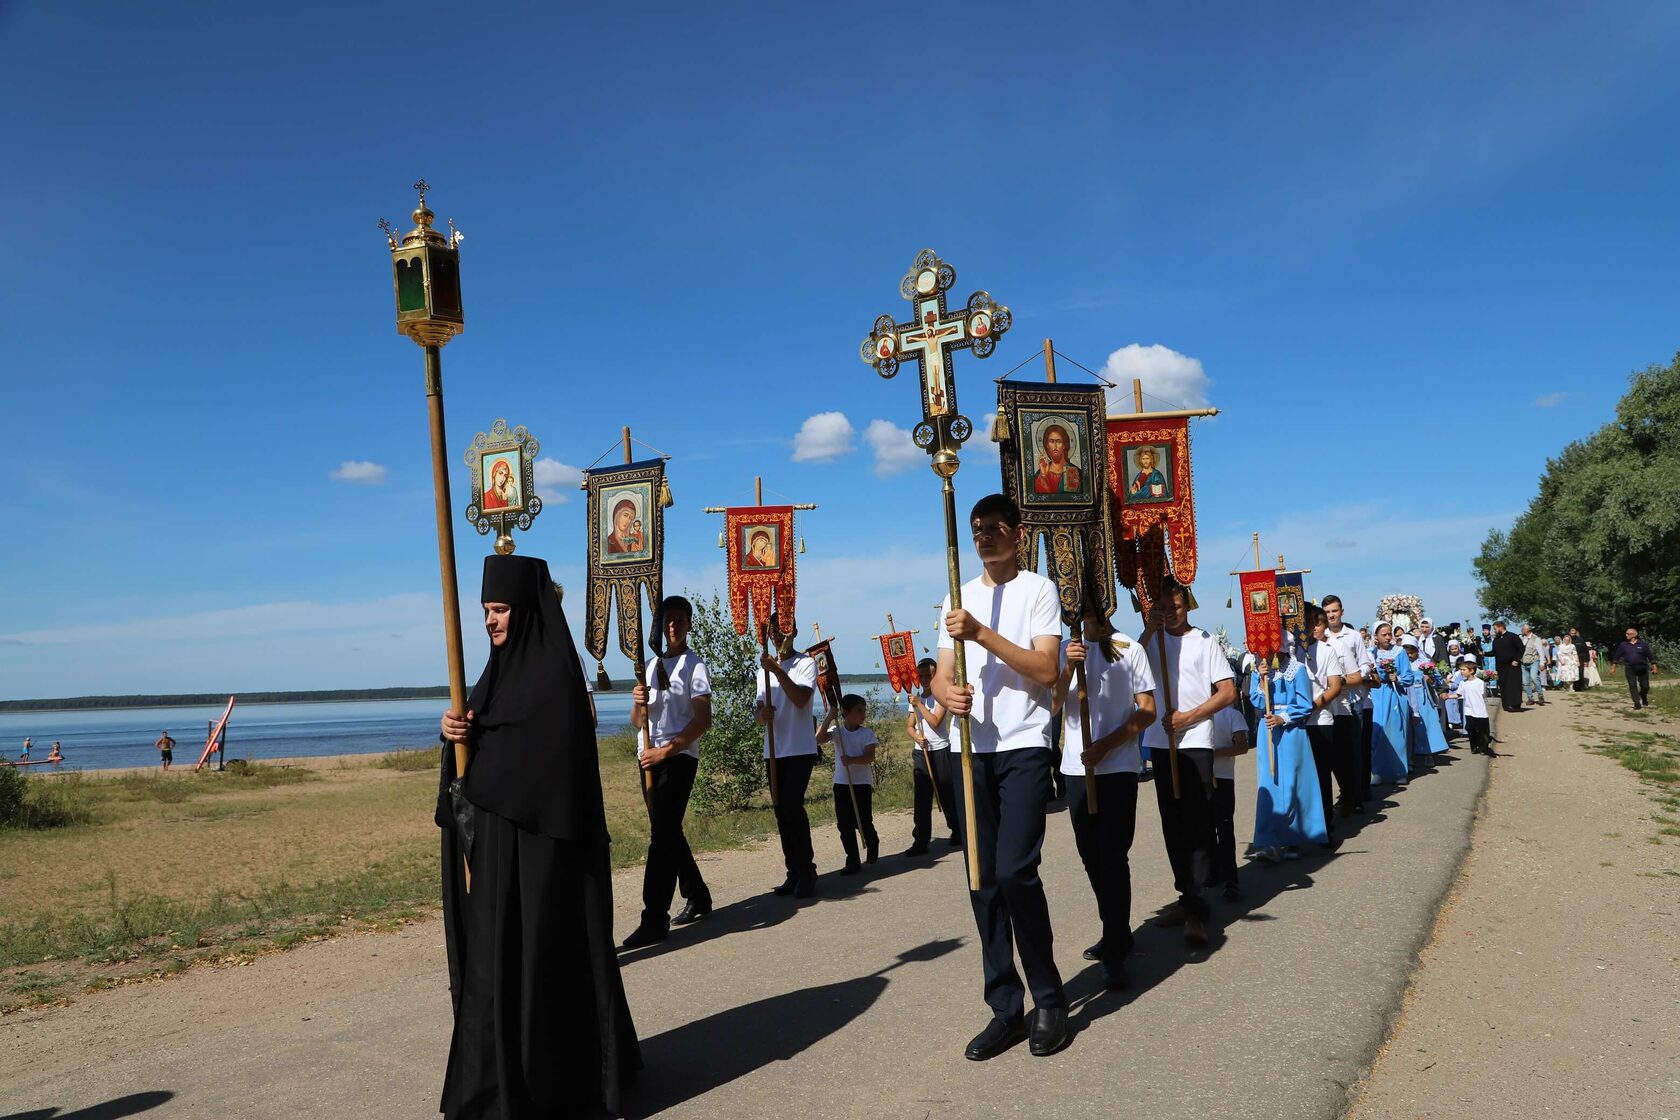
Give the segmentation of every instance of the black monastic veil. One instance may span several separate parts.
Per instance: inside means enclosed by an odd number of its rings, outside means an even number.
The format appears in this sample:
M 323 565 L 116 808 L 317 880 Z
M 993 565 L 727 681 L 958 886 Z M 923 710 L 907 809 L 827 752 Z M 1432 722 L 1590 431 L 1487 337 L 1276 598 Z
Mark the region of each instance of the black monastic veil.
M 456 825 L 448 788 L 455 776 L 452 746 L 444 746 L 437 819 L 442 831 L 442 873 L 447 947 L 455 1023 L 440 1109 L 450 1119 L 620 1115 L 623 1089 L 641 1067 L 639 1049 L 625 997 L 614 946 L 609 855 L 594 729 L 582 669 L 547 564 L 537 557 L 491 556 L 485 560 L 482 601 L 511 605 L 507 642 L 494 648 L 467 705 L 474 714 L 473 760 L 461 791 L 472 829 L 469 840 Z M 471 892 L 462 889 L 463 855 L 471 867 Z

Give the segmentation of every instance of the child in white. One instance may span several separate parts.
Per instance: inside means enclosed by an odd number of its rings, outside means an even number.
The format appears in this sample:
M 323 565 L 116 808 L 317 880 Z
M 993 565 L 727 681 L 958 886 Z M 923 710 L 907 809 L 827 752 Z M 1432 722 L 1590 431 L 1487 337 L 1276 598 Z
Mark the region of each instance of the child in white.
M 1215 839 L 1211 870 L 1206 886 L 1222 886 L 1224 898 L 1229 901 L 1240 900 L 1234 822 L 1236 800 L 1235 779 L 1235 763 L 1238 756 L 1249 752 L 1251 737 L 1240 707 L 1233 705 L 1215 712 L 1214 720 L 1213 805 Z
M 778 640 L 778 654 L 761 657 L 757 692 L 756 719 L 765 727 L 764 756 L 775 775 L 775 813 L 787 877 L 772 893 L 806 899 L 815 894 L 816 880 L 809 817 L 805 809 L 805 795 L 818 753 L 812 707 L 820 672 L 816 661 L 793 646 L 794 629 Z M 780 626 L 778 615 L 770 616 L 773 631 Z
M 872 819 L 873 766 L 878 745 L 876 734 L 864 724 L 868 704 L 861 695 L 847 694 L 840 699 L 840 726 L 833 726 L 833 715 L 816 737 L 819 743 L 833 743 L 835 748 L 834 795 L 836 821 L 846 858 L 841 874 L 856 874 L 861 868 L 855 831 L 862 834 L 865 844 L 867 862 L 873 864 L 878 860 L 879 840 Z

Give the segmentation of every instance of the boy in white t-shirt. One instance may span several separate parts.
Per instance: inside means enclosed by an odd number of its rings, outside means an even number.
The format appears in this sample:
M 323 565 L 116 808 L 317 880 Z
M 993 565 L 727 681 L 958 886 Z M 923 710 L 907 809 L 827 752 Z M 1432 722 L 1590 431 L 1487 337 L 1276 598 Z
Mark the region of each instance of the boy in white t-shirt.
M 858 694 L 845 694 L 840 701 L 840 726 L 833 726 L 834 712 L 830 710 L 829 721 L 817 734 L 818 744 L 835 743 L 834 797 L 836 821 L 846 858 L 841 875 L 857 874 L 861 869 L 856 833 L 863 836 L 867 862 L 872 865 L 878 860 L 879 842 L 872 816 L 873 769 L 878 743 L 876 734 L 864 724 L 868 703 Z
M 805 796 L 818 753 L 812 707 L 820 672 L 814 659 L 794 648 L 795 626 L 777 640 L 777 653 L 761 657 L 754 718 L 766 728 L 763 742 L 767 774 L 774 765 L 777 796 L 774 808 L 786 873 L 784 882 L 772 890 L 774 894 L 804 899 L 815 894 L 816 876 L 809 818 L 805 808 Z M 776 614 L 771 615 L 772 633 L 779 632 L 780 620 Z M 770 755 L 772 720 L 774 732 L 775 758 Z
M 684 834 L 682 824 L 699 764 L 699 742 L 712 723 L 711 688 L 708 667 L 686 644 L 692 625 L 692 605 L 682 595 L 664 598 L 655 625 L 664 632 L 665 655 L 646 664 L 645 678 L 632 689 L 631 725 L 638 730 L 648 728 L 647 741 L 638 743 L 638 763 L 651 777 L 646 795 L 651 829 L 643 885 L 643 910 L 639 926 L 624 941 L 625 948 L 636 948 L 665 939 L 672 921 L 668 915 L 674 889 L 680 886 L 686 904 L 673 921 L 683 926 L 706 916 L 712 909 L 711 897 Z
M 1102 934 L 1100 940 L 1084 953 L 1087 959 L 1100 960 L 1104 987 L 1113 990 L 1126 986 L 1124 963 L 1132 947 L 1129 852 L 1134 836 L 1141 753 L 1136 739 L 1155 718 L 1154 681 L 1141 646 L 1115 631 L 1109 619 L 1092 611 L 1082 619 L 1081 640 L 1064 642 L 1062 653 L 1063 668 L 1055 689 L 1054 707 L 1062 713 L 1061 771 L 1066 778 L 1070 820 L 1080 857 L 1097 902 Z M 1087 748 L 1075 680 L 1075 669 L 1084 664 L 1091 742 Z M 1088 768 L 1094 778 L 1096 810 L 1089 809 L 1084 780 Z
M 1226 901 L 1238 901 L 1241 897 L 1238 876 L 1234 817 L 1236 804 L 1235 759 L 1251 749 L 1251 736 L 1240 705 L 1233 705 L 1216 712 L 1214 717 L 1213 804 L 1215 837 L 1211 871 L 1206 882 L 1208 887 L 1220 886 Z
M 1466 653 L 1460 656 L 1459 673 L 1449 682 L 1454 691 L 1449 695 L 1460 700 L 1467 733 L 1470 739 L 1472 752 L 1497 758 L 1497 753 L 1492 749 L 1485 683 L 1478 675 L 1478 660 L 1474 654 Z
M 989 1060 L 1026 1038 L 1035 1057 L 1054 1053 L 1068 1042 L 1066 994 L 1055 961 L 1047 902 L 1039 872 L 1053 765 L 1046 737 L 1054 685 L 1058 679 L 1061 614 L 1056 588 L 1047 578 L 1019 569 L 1020 512 L 1011 498 L 996 493 L 977 502 L 968 521 L 985 572 L 962 587 L 962 609 L 945 602 L 933 693 L 958 720 L 970 716 L 975 819 L 961 822 L 977 853 L 979 889 L 969 895 L 982 948 L 985 998 L 994 1019 L 964 1050 L 969 1060 Z M 967 685 L 954 684 L 955 642 L 964 641 Z M 1025 990 L 1014 960 L 1017 947 L 1034 1003 L 1030 1026 L 1025 1015 Z
M 911 858 L 928 853 L 932 830 L 932 811 L 935 801 L 939 803 L 947 828 L 951 847 L 961 846 L 961 836 L 953 777 L 950 721 L 945 709 L 933 696 L 931 688 L 937 664 L 932 658 L 924 658 L 917 665 L 920 693 L 912 692 L 908 699 L 907 729 L 914 744 L 912 845 L 902 854 Z
M 1166 663 L 1171 667 L 1164 684 L 1160 653 L 1161 639 L 1152 631 L 1143 642 L 1162 701 L 1159 717 L 1144 732 L 1144 744 L 1153 754 L 1154 781 L 1165 843 L 1179 899 L 1154 920 L 1161 925 L 1183 924 L 1186 941 L 1198 948 L 1209 944 L 1205 923 L 1210 911 L 1203 885 L 1211 868 L 1214 843 L 1213 806 L 1213 715 L 1236 701 L 1234 674 L 1217 640 L 1206 631 L 1192 626 L 1188 616 L 1194 600 L 1188 588 L 1169 582 L 1154 605 L 1153 630 L 1165 631 Z M 1170 747 L 1166 727 L 1170 723 L 1176 737 L 1179 796 L 1174 793 Z

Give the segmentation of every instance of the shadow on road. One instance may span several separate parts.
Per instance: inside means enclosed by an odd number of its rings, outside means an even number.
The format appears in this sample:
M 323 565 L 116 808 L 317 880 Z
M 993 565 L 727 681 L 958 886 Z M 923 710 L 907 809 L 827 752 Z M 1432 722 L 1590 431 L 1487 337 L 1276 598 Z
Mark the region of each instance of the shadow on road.
M 172 1091 L 147 1091 L 128 1095 L 82 1109 L 66 1112 L 56 1108 L 48 1108 L 0 1116 L 0 1120 L 120 1120 L 152 1109 L 173 1099 L 175 1095 Z
M 627 1103 L 631 1116 L 651 1116 L 726 1085 L 775 1061 L 789 1061 L 864 1015 L 889 985 L 886 974 L 903 965 L 931 961 L 958 948 L 960 939 L 938 939 L 900 954 L 895 961 L 871 974 L 844 981 L 802 988 L 723 1011 L 641 1041 L 645 1068 L 658 1071 L 656 1078 L 647 1078 L 637 1086 Z

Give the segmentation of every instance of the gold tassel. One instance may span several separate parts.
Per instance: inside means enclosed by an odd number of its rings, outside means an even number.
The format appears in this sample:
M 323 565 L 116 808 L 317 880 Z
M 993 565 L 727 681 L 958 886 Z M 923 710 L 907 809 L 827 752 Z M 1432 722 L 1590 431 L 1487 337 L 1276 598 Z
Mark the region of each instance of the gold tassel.
M 798 548 L 798 552 L 801 556 L 806 553 L 806 548 L 805 539 L 801 536 L 799 540 Z
M 725 533 L 721 531 L 718 533 L 717 546 L 721 549 L 725 549 L 727 546 Z
M 658 500 L 661 508 L 671 508 L 674 504 L 674 500 L 667 479 L 662 475 L 660 481 Z
M 598 671 L 596 683 L 596 690 L 599 692 L 608 692 L 612 691 L 612 685 L 610 677 L 606 674 L 603 663 L 598 659 Z
M 991 441 L 997 443 L 1008 442 L 1010 438 L 1009 425 L 1006 411 L 1001 411 L 995 415 L 992 425 L 990 436 Z

